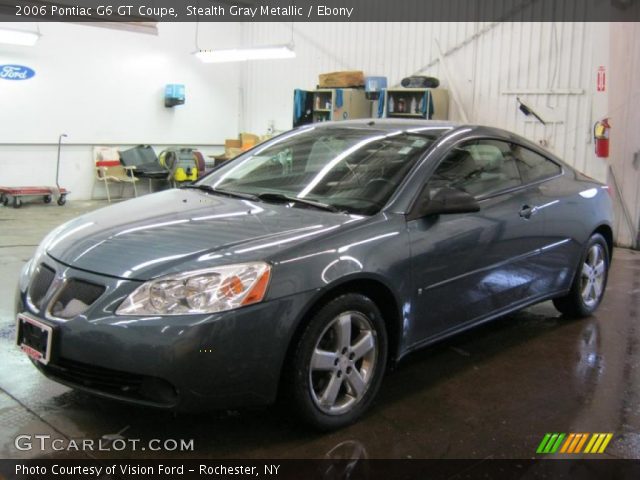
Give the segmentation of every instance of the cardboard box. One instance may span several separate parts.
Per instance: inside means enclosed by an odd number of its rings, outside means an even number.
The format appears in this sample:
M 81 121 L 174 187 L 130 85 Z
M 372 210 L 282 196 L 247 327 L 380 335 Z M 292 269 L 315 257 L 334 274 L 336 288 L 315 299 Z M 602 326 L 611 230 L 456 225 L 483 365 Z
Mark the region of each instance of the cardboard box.
M 240 139 L 225 139 L 225 152 L 224 156 L 227 158 L 231 158 L 237 156 L 238 152 L 241 152 L 242 143 Z
M 364 73 L 361 71 L 342 71 L 338 72 L 334 72 L 322 74 L 319 75 L 319 88 L 337 88 L 360 87 L 365 85 Z
M 242 150 L 247 150 L 251 148 L 261 142 L 258 136 L 250 133 L 241 133 L 240 136 L 241 146 Z

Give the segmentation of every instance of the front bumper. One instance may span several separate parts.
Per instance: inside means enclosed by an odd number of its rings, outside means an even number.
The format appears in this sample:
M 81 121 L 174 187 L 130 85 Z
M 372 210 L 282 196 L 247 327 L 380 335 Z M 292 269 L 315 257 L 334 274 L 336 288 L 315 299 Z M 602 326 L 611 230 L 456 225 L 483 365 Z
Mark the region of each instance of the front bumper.
M 302 311 L 313 293 L 302 293 L 218 314 L 165 317 L 117 316 L 113 313 L 124 297 L 138 286 L 139 282 L 110 278 L 72 269 L 46 257 L 43 263 L 55 271 L 56 278 L 73 278 L 106 286 L 105 293 L 84 313 L 68 320 L 55 319 L 48 314 L 46 308 L 39 310 L 28 299 L 28 278 L 21 278 L 17 302 L 17 312 L 27 312 L 54 328 L 51 362 L 47 365 L 37 364 L 40 371 L 53 380 L 103 396 L 135 403 L 182 410 L 226 408 L 272 403 L 276 397 L 281 370 L 290 339 Z

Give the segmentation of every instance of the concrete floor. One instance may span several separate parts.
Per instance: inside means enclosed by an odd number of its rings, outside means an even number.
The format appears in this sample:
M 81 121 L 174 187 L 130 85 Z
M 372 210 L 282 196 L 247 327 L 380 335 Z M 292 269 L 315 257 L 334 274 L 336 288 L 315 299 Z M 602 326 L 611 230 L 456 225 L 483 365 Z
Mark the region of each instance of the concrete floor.
M 20 434 L 49 434 L 54 438 L 95 440 L 118 433 L 127 438 L 194 439 L 195 451 L 162 453 L 145 451 L 94 452 L 89 455 L 101 458 L 187 457 L 214 458 L 531 458 L 545 432 L 614 432 L 614 437 L 603 457 L 640 458 L 640 362 L 638 314 L 640 303 L 640 252 L 616 249 L 606 297 L 596 316 L 580 321 L 561 319 L 549 301 L 414 354 L 385 378 L 379 398 L 368 416 L 355 425 L 338 432 L 322 435 L 307 431 L 287 415 L 286 409 L 272 408 L 244 411 L 229 411 L 198 415 L 179 415 L 134 407 L 92 397 L 63 387 L 41 376 L 14 344 L 13 299 L 18 272 L 48 230 L 67 219 L 106 204 L 102 202 L 70 202 L 64 207 L 30 204 L 19 210 L 0 207 L 0 458 L 55 457 L 83 458 L 83 453 L 20 452 L 14 448 L 14 438 Z

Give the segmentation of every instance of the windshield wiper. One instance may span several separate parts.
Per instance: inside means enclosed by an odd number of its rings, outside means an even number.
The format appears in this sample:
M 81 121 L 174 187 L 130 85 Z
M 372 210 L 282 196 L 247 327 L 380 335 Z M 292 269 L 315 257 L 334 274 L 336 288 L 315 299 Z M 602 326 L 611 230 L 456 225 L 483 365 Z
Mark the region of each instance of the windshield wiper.
M 276 201 L 296 203 L 313 207 L 319 209 L 336 213 L 342 213 L 342 210 L 334 206 L 311 200 L 273 192 L 264 192 L 257 195 L 258 199 L 266 201 Z
M 207 192 L 211 193 L 218 194 L 230 197 L 237 198 L 252 200 L 256 200 L 259 198 L 257 196 L 250 194 L 218 189 L 205 184 L 193 185 L 188 185 L 180 187 L 185 188 L 196 189 Z

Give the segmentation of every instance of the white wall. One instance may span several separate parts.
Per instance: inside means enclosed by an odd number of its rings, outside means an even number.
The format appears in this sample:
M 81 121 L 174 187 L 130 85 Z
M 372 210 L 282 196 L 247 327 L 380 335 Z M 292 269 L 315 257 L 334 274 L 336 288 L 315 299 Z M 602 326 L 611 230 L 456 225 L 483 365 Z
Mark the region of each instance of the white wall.
M 69 200 L 90 198 L 93 184 L 92 146 L 106 144 L 121 146 L 143 143 L 155 145 L 158 151 L 167 144 L 200 146 L 207 153 L 218 150 L 224 139 L 238 135 L 240 67 L 234 64 L 204 65 L 191 54 L 195 49 L 195 23 L 160 23 L 158 36 L 73 24 L 45 23 L 40 26 L 43 36 L 35 47 L 14 47 L 0 44 L 0 64 L 12 63 L 29 66 L 36 71 L 36 76 L 26 81 L 0 81 L 0 185 L 51 184 L 55 177 L 56 143 L 60 132 L 69 134 L 62 151 L 61 183 L 74 192 Z M 229 46 L 237 44 L 240 34 L 240 24 L 225 23 L 200 25 L 200 43 L 204 45 Z M 186 84 L 186 104 L 166 109 L 163 104 L 164 86 L 168 83 Z M 13 28 L 29 29 L 25 24 L 1 24 Z
M 611 141 L 610 162 L 618 187 L 617 193 L 622 199 L 617 202 L 616 214 L 617 220 L 616 230 L 618 243 L 625 246 L 631 246 L 635 244 L 636 248 L 640 248 L 640 236 L 639 232 L 640 218 L 640 57 L 640 23 L 618 23 L 611 26 L 611 65 L 609 78 L 610 106 L 606 116 L 611 118 Z M 621 205 L 623 200 L 625 208 Z M 610 184 L 614 183 L 612 178 Z
M 436 40 L 440 43 L 463 105 L 471 122 L 502 127 L 541 143 L 589 175 L 606 181 L 606 163 L 594 156 L 590 137 L 592 123 L 607 111 L 607 93 L 595 93 L 597 67 L 608 63 L 609 26 L 605 23 L 306 23 L 294 25 L 295 59 L 275 62 L 251 62 L 244 68 L 243 128 L 260 133 L 265 131 L 272 121 L 280 131 L 291 127 L 293 88 L 315 88 L 319 73 L 350 69 L 363 70 L 366 75 L 386 75 L 391 85 L 398 84 L 402 78 L 418 71 L 438 77 L 445 88 L 451 87 L 437 59 Z M 248 46 L 288 42 L 291 35 L 291 25 L 280 23 L 248 23 L 243 26 L 243 37 Z M 528 119 L 517 110 L 516 96 L 556 122 L 546 127 Z M 526 90 L 546 92 L 550 89 L 574 94 L 527 94 Z M 460 114 L 452 103 L 450 110 L 452 119 L 459 120 Z
M 49 184 L 53 183 L 58 133 L 69 133 L 62 151 L 61 183 L 74 192 L 69 200 L 90 198 L 93 188 L 92 145 L 111 144 L 124 147 L 140 143 L 153 144 L 158 151 L 166 144 L 194 145 L 209 153 L 217 153 L 224 139 L 245 131 L 263 134 L 273 124 L 278 131 L 291 128 L 293 88 L 314 88 L 320 73 L 338 70 L 360 69 L 367 75 L 385 75 L 394 86 L 405 76 L 418 72 L 439 77 L 444 88 L 459 90 L 461 102 L 471 121 L 506 128 L 541 143 L 585 173 L 606 182 L 608 163 L 595 157 L 591 137 L 593 122 L 606 116 L 613 116 L 612 161 L 636 229 L 640 214 L 639 173 L 633 156 L 639 149 L 637 95 L 640 65 L 637 25 L 589 23 L 297 23 L 292 26 L 297 58 L 290 60 L 248 62 L 244 64 L 202 64 L 189 54 L 195 50 L 195 23 L 160 23 L 158 36 L 72 24 L 42 23 L 43 36 L 35 48 L 0 46 L 0 63 L 24 64 L 37 70 L 36 78 L 23 82 L 0 81 L 0 185 Z M 288 43 L 293 35 L 291 23 L 200 23 L 199 47 L 216 48 Z M 165 83 L 186 83 L 187 101 L 184 105 L 167 110 L 161 101 Z M 517 109 L 516 95 L 552 122 L 546 127 L 523 116 Z M 631 244 L 632 234 L 618 204 L 617 234 L 622 244 Z M 596 92 L 597 67 L 606 66 L 610 81 L 606 92 Z M 452 78 L 448 80 L 438 60 L 436 41 L 440 43 Z M 460 113 L 452 101 L 451 119 L 460 120 Z M 12 28 L 36 28 L 25 23 Z

